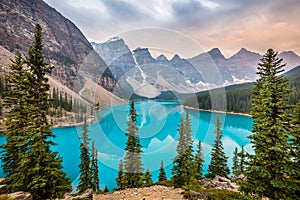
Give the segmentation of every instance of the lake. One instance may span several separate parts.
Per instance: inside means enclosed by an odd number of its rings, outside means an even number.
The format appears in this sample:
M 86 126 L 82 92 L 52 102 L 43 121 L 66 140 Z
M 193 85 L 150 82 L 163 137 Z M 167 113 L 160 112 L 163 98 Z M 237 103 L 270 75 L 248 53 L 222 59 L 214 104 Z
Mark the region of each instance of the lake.
M 153 176 L 153 180 L 157 181 L 161 159 L 163 160 L 168 179 L 171 177 L 172 160 L 176 155 L 176 147 L 179 136 L 177 130 L 180 116 L 185 114 L 188 110 L 192 123 L 192 132 L 195 147 L 201 139 L 203 153 L 205 162 L 203 170 L 206 173 L 210 159 L 211 147 L 215 139 L 215 132 L 214 134 L 216 115 L 221 118 L 223 134 L 222 140 L 224 145 L 225 152 L 228 157 L 228 164 L 231 168 L 234 148 L 237 147 L 240 151 L 242 145 L 247 152 L 252 153 L 250 141 L 247 137 L 251 134 L 251 129 L 253 122 L 251 118 L 239 115 L 215 113 L 184 109 L 178 101 L 139 101 L 134 104 L 138 114 L 138 120 L 139 132 L 143 153 L 142 160 L 144 168 L 149 168 Z M 119 162 L 124 156 L 125 143 L 128 139 L 125 135 L 127 118 L 129 107 L 128 105 L 118 105 L 120 106 L 104 107 L 102 111 L 97 113 L 97 120 L 89 125 L 89 137 L 95 142 L 95 146 L 98 151 L 100 185 L 102 190 L 106 185 L 111 189 L 116 188 L 115 180 L 117 173 Z M 82 132 L 82 127 L 68 127 L 66 128 L 54 128 L 53 131 L 57 137 L 53 140 L 58 144 L 51 149 L 59 152 L 60 156 L 62 156 L 64 169 L 72 181 L 73 188 L 75 188 L 78 182 L 79 172 L 79 161 L 80 152 L 79 148 L 80 142 L 80 135 Z M 0 143 L 4 143 L 5 139 L 2 135 L 0 139 Z M 0 174 L 3 178 L 3 172 L 0 170 Z

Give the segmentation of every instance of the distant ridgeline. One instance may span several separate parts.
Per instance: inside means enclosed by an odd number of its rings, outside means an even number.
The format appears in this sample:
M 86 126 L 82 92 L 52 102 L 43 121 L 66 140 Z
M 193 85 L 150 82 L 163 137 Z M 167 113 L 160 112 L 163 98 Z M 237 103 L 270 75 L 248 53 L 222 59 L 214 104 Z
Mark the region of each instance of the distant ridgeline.
M 202 109 L 206 109 L 208 110 L 212 109 L 212 104 L 210 92 L 216 95 L 223 95 L 224 89 L 225 89 L 226 98 L 227 102 L 227 112 L 249 113 L 251 108 L 251 103 L 250 101 L 252 93 L 252 90 L 254 83 L 243 83 L 245 84 L 240 84 L 224 87 L 226 88 L 220 88 L 214 89 L 210 91 L 206 91 L 200 92 L 196 94 L 199 106 L 198 108 Z M 292 91 L 290 98 L 290 104 L 294 105 L 298 103 L 300 98 L 300 66 L 299 66 L 285 73 L 284 76 L 288 78 L 290 83 L 290 87 Z M 193 101 L 192 97 L 185 100 L 184 105 L 194 107 Z

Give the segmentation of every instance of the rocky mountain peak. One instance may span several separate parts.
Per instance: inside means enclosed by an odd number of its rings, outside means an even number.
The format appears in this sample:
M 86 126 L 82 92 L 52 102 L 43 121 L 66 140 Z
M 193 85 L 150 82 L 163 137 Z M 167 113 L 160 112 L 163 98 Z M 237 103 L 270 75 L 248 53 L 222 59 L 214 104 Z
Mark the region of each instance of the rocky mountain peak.
M 155 59 L 158 61 L 169 61 L 165 55 L 162 54 L 160 55 Z
M 173 62 L 176 61 L 181 60 L 181 59 L 178 54 L 175 54 L 171 60 L 169 61 Z
M 285 51 L 281 52 L 278 56 L 278 57 L 283 59 L 283 63 L 286 63 L 287 64 L 285 68 L 286 70 L 286 71 L 291 69 L 299 65 L 300 65 L 300 56 L 299 56 L 295 53 L 292 51 Z
M 149 51 L 148 48 L 141 48 L 140 47 L 136 48 L 133 52 L 134 52 L 134 55 L 139 65 L 154 63 L 157 61 L 152 57 L 152 56 Z
M 78 70 L 88 55 L 93 49 L 89 42 L 78 28 L 70 21 L 61 15 L 61 14 L 41 0 L 17 0 L 13 1 L 9 0 L 1 0 L 0 7 L 0 34 L 1 36 L 0 45 L 13 53 L 20 52 L 26 55 L 27 51 L 33 40 L 35 23 L 39 23 L 42 27 L 43 34 L 44 54 L 48 62 L 56 66 L 56 67 L 52 74 L 65 84 L 72 87 L 72 82 Z
M 225 60 L 226 60 L 226 59 L 219 49 L 218 48 L 214 48 L 212 49 L 208 52 L 207 52 L 210 56 L 215 62 L 221 62 Z

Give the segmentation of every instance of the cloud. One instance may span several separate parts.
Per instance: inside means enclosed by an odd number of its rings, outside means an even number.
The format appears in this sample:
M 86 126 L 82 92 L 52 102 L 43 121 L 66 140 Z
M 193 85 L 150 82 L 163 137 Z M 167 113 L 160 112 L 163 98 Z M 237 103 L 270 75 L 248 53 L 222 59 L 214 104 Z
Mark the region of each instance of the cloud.
M 49 4 L 54 7 L 65 16 L 73 21 L 83 32 L 90 40 L 103 41 L 121 33 L 135 29 L 149 27 L 169 28 L 183 33 L 194 39 L 207 50 L 213 47 L 219 47 L 227 57 L 242 47 L 262 53 L 270 47 L 274 48 L 278 51 L 289 50 L 293 50 L 300 54 L 300 35 L 299 28 L 300 24 L 299 17 L 300 1 L 296 0 L 268 0 L 264 1 L 256 0 L 188 0 L 184 1 L 180 0 L 153 0 L 149 1 L 131 0 L 67 0 L 63 1 L 57 0 L 44 0 Z

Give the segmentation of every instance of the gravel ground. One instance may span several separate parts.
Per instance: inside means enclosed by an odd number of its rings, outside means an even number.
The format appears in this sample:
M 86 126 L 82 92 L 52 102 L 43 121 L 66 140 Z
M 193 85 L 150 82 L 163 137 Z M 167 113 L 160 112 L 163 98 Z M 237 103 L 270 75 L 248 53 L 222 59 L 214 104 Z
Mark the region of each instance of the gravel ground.
M 96 200 L 184 200 L 183 195 L 183 190 L 179 188 L 174 189 L 173 187 L 169 187 L 161 186 L 156 185 L 156 186 L 147 187 L 143 188 L 136 188 L 121 190 L 122 191 L 117 191 L 111 194 L 107 194 L 97 195 L 93 198 Z

